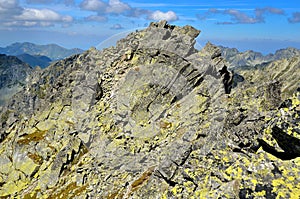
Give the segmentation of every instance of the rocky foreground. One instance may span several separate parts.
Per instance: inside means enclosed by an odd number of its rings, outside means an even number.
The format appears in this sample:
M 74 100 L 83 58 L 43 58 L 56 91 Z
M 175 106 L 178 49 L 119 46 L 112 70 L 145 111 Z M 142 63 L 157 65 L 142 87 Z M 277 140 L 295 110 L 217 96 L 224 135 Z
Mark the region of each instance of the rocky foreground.
M 190 26 L 180 27 L 169 25 L 163 21 L 158 23 L 152 23 L 147 29 L 133 33 L 118 42 L 117 46 L 100 51 L 92 48 L 82 54 L 73 56 L 58 62 L 33 75 L 25 89 L 16 95 L 0 114 L 0 196 L 10 198 L 204 198 L 300 198 L 300 98 L 299 89 L 300 57 L 279 60 L 251 69 L 241 69 L 234 72 L 227 70 L 226 61 L 222 58 L 220 49 L 209 43 L 199 52 L 194 47 L 195 39 L 200 32 Z

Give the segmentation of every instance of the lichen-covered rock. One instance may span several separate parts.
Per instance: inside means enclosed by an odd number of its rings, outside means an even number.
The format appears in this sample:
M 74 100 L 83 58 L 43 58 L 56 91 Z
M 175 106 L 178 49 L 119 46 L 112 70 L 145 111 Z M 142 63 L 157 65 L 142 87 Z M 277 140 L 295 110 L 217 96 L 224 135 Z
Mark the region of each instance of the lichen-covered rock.
M 195 38 L 201 32 L 189 26 L 181 27 L 173 26 L 162 21 L 154 23 L 144 30 L 133 33 L 118 42 L 117 46 L 99 51 L 92 48 L 80 55 L 73 56 L 54 64 L 42 71 L 37 72 L 26 86 L 1 113 L 0 178 L 0 196 L 6 197 L 35 198 L 260 198 L 296 198 L 300 196 L 299 178 L 298 180 L 300 161 L 299 156 L 299 95 L 296 91 L 300 80 L 293 74 L 299 74 L 299 58 L 277 61 L 252 70 L 238 70 L 234 72 L 227 70 L 226 61 L 221 56 L 220 49 L 210 43 L 198 52 L 194 47 Z

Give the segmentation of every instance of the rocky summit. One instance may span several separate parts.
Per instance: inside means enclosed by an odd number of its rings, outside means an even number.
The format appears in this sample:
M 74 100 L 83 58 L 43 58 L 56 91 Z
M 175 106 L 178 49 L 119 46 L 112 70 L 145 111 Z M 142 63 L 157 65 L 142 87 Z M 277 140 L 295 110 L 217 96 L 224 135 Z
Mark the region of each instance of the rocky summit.
M 300 56 L 279 60 L 265 64 L 259 67 L 235 70 L 235 73 L 229 70 L 219 48 L 209 43 L 199 51 L 194 48 L 195 39 L 201 32 L 190 26 L 181 27 L 170 25 L 165 21 L 151 24 L 147 29 L 132 33 L 118 42 L 116 46 L 99 51 L 94 48 L 55 63 L 31 76 L 23 90 L 14 96 L 10 103 L 5 106 L 0 114 L 0 197 L 8 198 L 182 198 L 300 198 L 300 97 L 299 90 Z

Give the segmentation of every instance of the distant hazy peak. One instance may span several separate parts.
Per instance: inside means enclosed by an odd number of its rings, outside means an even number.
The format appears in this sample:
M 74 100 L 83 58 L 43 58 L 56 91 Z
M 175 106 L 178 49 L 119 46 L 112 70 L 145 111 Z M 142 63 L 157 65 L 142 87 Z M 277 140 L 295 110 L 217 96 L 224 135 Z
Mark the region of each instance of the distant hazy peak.
M 26 53 L 26 54 L 35 55 L 41 55 L 49 57 L 52 60 L 57 60 L 62 59 L 74 54 L 78 54 L 83 52 L 83 50 L 78 48 L 68 49 L 67 49 L 56 44 L 52 44 L 40 45 L 28 42 L 22 42 L 24 43 L 17 42 L 3 48 L 0 48 L 0 53 L 2 53 L 10 55 L 18 55 Z
M 228 62 L 231 68 L 232 67 L 253 66 L 267 62 L 278 60 L 282 59 L 289 58 L 300 55 L 300 50 L 292 47 L 284 48 L 286 49 L 281 49 L 277 50 L 274 54 L 271 53 L 267 55 L 263 55 L 262 53 L 253 51 L 254 50 L 248 50 L 243 52 L 239 52 L 238 49 L 221 46 L 218 47 L 221 49 L 222 55 Z

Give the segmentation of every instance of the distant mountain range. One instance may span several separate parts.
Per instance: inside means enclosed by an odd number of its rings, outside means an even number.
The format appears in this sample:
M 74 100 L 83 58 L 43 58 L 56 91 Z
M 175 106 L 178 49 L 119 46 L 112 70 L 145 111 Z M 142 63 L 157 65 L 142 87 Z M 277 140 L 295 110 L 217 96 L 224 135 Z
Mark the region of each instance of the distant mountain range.
M 222 56 L 226 59 L 229 64 L 230 69 L 231 68 L 236 67 L 252 67 L 256 65 L 287 58 L 295 57 L 296 56 L 300 56 L 300 50 L 295 48 L 290 47 L 288 48 L 278 50 L 273 54 L 264 55 L 261 53 L 250 50 L 244 52 L 240 52 L 235 48 L 231 48 L 220 46 L 219 47 L 221 50 Z
M 3 48 L 0 47 L 0 53 L 3 54 L 18 56 L 18 55 L 27 54 L 37 56 L 44 56 L 48 57 L 52 60 L 59 60 L 67 57 L 74 54 L 79 54 L 83 52 L 83 50 L 78 48 L 68 49 L 67 49 L 55 44 L 39 45 L 27 42 L 21 43 L 17 42 Z
M 50 65 L 54 61 L 60 60 L 75 54 L 79 54 L 84 51 L 78 48 L 70 49 L 64 48 L 55 44 L 39 45 L 27 42 L 23 43 L 14 43 L 6 47 L 2 48 L 0 47 L 0 107 L 16 93 L 21 90 L 26 80 L 26 78 L 36 70 L 32 69 L 38 66 L 43 69 Z

